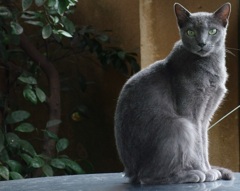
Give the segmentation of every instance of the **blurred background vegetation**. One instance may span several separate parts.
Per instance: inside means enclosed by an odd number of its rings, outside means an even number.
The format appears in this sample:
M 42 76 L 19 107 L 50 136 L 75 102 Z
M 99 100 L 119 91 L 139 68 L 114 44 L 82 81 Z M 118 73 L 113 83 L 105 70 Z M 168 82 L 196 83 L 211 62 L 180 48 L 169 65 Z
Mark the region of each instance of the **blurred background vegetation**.
M 93 3 L 79 0 L 0 0 L 0 141 L 0 176 L 2 180 L 25 178 L 41 176 L 46 176 L 100 172 L 114 172 L 122 169 L 116 153 L 113 129 L 113 117 L 118 94 L 125 80 L 140 69 L 137 55 L 138 49 L 123 49 L 122 44 L 106 20 L 100 21 L 106 24 L 98 29 L 91 20 L 95 17 L 103 17 L 93 8 L 98 5 L 98 10 L 104 12 L 104 5 L 100 1 Z

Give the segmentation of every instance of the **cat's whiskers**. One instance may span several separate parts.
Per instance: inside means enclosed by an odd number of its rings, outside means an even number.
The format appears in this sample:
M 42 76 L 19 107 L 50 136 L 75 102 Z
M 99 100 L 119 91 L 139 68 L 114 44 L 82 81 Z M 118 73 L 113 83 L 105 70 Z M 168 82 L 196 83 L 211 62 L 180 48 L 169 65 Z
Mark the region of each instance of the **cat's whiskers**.
M 240 51 L 240 49 L 228 47 L 226 47 L 226 52 L 232 54 L 230 55 L 237 56 L 231 51 L 229 50 Z
M 235 54 L 231 51 L 230 50 L 237 50 L 237 51 L 240 51 L 240 49 L 236 49 L 236 48 L 229 48 L 229 47 L 226 47 L 226 53 L 232 54 L 231 55 L 236 56 Z M 209 45 L 209 47 L 213 48 L 216 47 L 215 45 Z M 229 49 L 231 49 L 229 50 Z
M 234 50 L 239 51 L 240 51 L 240 49 L 234 48 L 226 47 L 226 49 Z
M 228 53 L 234 56 L 236 56 L 234 53 L 227 49 L 226 48 L 226 53 Z

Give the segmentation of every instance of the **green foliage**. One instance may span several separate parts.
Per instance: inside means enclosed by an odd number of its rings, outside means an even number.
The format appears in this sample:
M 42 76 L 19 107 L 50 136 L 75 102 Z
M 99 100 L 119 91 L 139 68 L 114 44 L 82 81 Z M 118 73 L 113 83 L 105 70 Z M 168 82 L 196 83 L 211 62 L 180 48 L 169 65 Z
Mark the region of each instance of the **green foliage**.
M 95 54 L 100 62 L 104 68 L 111 65 L 117 69 L 125 74 L 131 75 L 139 71 L 140 70 L 140 66 L 137 62 L 135 53 L 127 52 L 122 49 L 118 47 L 113 47 L 109 46 L 110 41 L 110 37 L 108 36 L 106 32 L 101 33 L 94 29 L 93 27 L 89 26 L 84 26 L 80 28 L 77 28 L 72 40 L 71 41 L 72 46 L 76 46 L 80 53 L 81 52 L 85 52 L 89 51 L 91 53 Z
M 64 174 L 80 174 L 84 173 L 81 167 L 75 162 L 65 155 L 62 157 L 60 153 L 67 149 L 69 145 L 69 141 L 65 138 L 60 138 L 52 133 L 46 134 L 48 137 L 57 141 L 56 148 L 57 154 L 56 158 L 50 158 L 46 156 L 37 153 L 37 152 L 30 142 L 21 138 L 17 133 L 32 133 L 36 130 L 33 125 L 24 121 L 29 118 L 29 113 L 25 111 L 16 111 L 11 113 L 7 119 L 11 118 L 11 124 L 16 124 L 15 132 L 3 132 L 0 128 L 0 180 L 19 179 L 30 177 L 37 169 L 41 169 L 46 176 L 52 176 L 60 170 L 62 170 Z M 46 130 L 45 132 L 51 132 Z
M 12 124 L 20 122 L 30 117 L 30 113 L 26 111 L 18 110 L 19 111 L 15 111 L 9 114 L 6 118 L 6 123 L 8 124 Z
M 72 35 L 75 31 L 75 27 L 73 23 L 64 15 L 69 13 L 67 11 L 71 12 L 69 7 L 75 6 L 77 2 L 77 0 L 47 0 L 49 1 L 43 0 L 35 0 L 35 4 L 38 8 L 37 11 L 29 11 L 29 8 L 34 5 L 33 0 L 22 0 L 22 5 L 23 13 L 21 17 L 21 18 L 25 20 L 26 23 L 33 25 L 42 27 L 42 35 L 43 39 L 47 39 L 52 35 L 58 36 L 61 40 L 61 36 L 70 37 L 72 37 Z
M 69 143 L 69 141 L 65 138 L 61 138 L 63 139 L 59 139 L 57 142 L 56 146 L 57 152 L 59 152 L 63 151 L 68 147 Z
M 71 38 L 75 30 L 75 25 L 65 16 L 70 13 L 70 8 L 76 5 L 77 0 L 21 0 L 21 10 L 14 5 L 12 8 L 11 2 L 0 2 L 0 60 L 4 63 L 16 60 L 26 66 L 16 82 L 23 87 L 23 97 L 28 101 L 34 104 L 46 102 L 48 97 L 38 84 L 38 76 L 39 70 L 37 64 L 33 63 L 24 53 L 19 46 L 19 37 L 25 30 L 24 23 L 40 27 L 43 39 L 57 39 L 56 42 L 60 42 L 63 37 Z M 59 173 L 60 169 L 62 174 L 79 174 L 84 172 L 78 164 L 65 155 L 61 157 L 61 153 L 67 149 L 69 145 L 69 141 L 65 138 L 60 138 L 52 132 L 50 128 L 61 123 L 60 119 L 48 121 L 43 134 L 56 142 L 56 156 L 52 158 L 39 153 L 30 142 L 24 138 L 23 134 L 33 134 L 33 136 L 39 133 L 35 127 L 30 123 L 26 121 L 31 117 L 30 113 L 24 110 L 16 110 L 8 113 L 2 124 L 7 128 L 0 127 L 0 180 L 19 179 L 32 177 L 36 171 L 41 170 L 47 176 L 52 176 Z M 11 49 L 8 48 L 11 44 Z M 8 127 L 11 127 L 10 132 Z
M 42 103 L 46 101 L 47 97 L 43 90 L 37 86 L 37 80 L 34 78 L 35 77 L 22 75 L 18 77 L 18 80 L 22 82 L 25 86 L 25 88 L 23 90 L 23 94 L 24 98 L 34 104 L 37 104 L 39 100 Z
M 140 68 L 136 60 L 136 54 L 127 52 L 118 47 L 113 47 L 109 46 L 110 38 L 107 34 L 108 31 L 104 32 L 100 32 L 89 26 L 76 27 L 68 17 L 69 14 L 73 13 L 73 7 L 77 5 L 78 0 L 22 0 L 22 10 L 15 9 L 14 11 L 10 11 L 8 7 L 0 4 L 0 20 L 5 21 L 0 24 L 0 38 L 4 40 L 0 44 L 0 49 L 2 52 L 2 56 L 6 61 L 14 53 L 4 49 L 6 45 L 19 42 L 18 36 L 24 32 L 24 23 L 39 27 L 43 40 L 49 40 L 57 46 L 56 50 L 62 49 L 67 50 L 73 54 L 81 54 L 85 52 L 89 52 L 96 55 L 103 67 L 112 66 L 126 74 L 130 75 L 139 71 Z M 31 76 L 22 76 L 18 79 L 26 83 L 33 84 L 37 81 Z M 48 52 L 48 59 L 52 61 L 58 60 L 57 53 L 49 54 Z M 33 92 L 29 91 L 31 95 L 29 96 L 33 103 L 36 103 L 36 99 Z M 62 42 L 62 38 L 65 38 L 69 41 Z M 7 27 L 10 32 L 5 32 Z M 38 8 L 34 8 L 35 5 Z M 24 53 L 22 56 L 25 57 Z
M 31 58 L 31 55 L 26 55 L 19 45 L 20 41 L 20 37 L 27 29 L 26 24 L 36 28 L 39 32 L 26 31 L 31 36 L 40 35 L 45 48 L 41 45 L 40 51 L 48 60 L 54 63 L 65 58 L 73 55 L 84 56 L 88 53 L 98 59 L 102 67 L 105 68 L 112 66 L 125 74 L 130 75 L 140 70 L 135 53 L 127 52 L 118 47 L 110 47 L 111 40 L 107 31 L 100 32 L 89 26 L 85 26 L 77 27 L 69 18 L 69 14 L 73 13 L 78 0 L 13 0 L 9 1 L 0 1 L 0 65 L 7 68 L 9 63 L 18 63 L 21 69 L 21 73 L 13 83 L 18 84 L 22 89 L 22 94 L 25 100 L 33 104 L 32 107 L 37 107 L 37 105 L 48 101 L 47 95 L 38 83 L 41 76 L 41 71 L 39 68 L 39 63 L 34 63 Z M 0 180 L 19 179 L 33 177 L 35 172 L 39 170 L 46 176 L 52 176 L 58 174 L 81 174 L 85 172 L 78 163 L 72 160 L 67 156 L 62 154 L 69 147 L 69 141 L 65 138 L 61 138 L 56 134 L 51 131 L 52 127 L 60 124 L 61 120 L 57 119 L 51 120 L 46 123 L 46 128 L 40 132 L 28 121 L 32 114 L 21 108 L 17 110 L 7 107 L 6 117 L 0 127 Z M 46 137 L 56 142 L 56 156 L 52 157 L 46 156 L 37 150 L 27 138 L 30 135 L 41 139 L 41 132 Z M 72 117 L 77 120 L 88 116 L 88 109 L 83 106 L 79 106 Z M 83 75 L 79 75 L 79 79 L 75 80 L 79 83 L 79 87 L 83 92 L 86 90 L 88 82 Z M 7 99 L 0 99 L 1 105 L 6 105 Z M 49 49 L 50 45 L 55 47 L 51 52 Z
M 28 123 L 21 123 L 20 125 L 15 128 L 15 131 L 26 133 L 28 133 L 29 131 L 29 133 L 34 131 L 35 129 L 32 124 Z

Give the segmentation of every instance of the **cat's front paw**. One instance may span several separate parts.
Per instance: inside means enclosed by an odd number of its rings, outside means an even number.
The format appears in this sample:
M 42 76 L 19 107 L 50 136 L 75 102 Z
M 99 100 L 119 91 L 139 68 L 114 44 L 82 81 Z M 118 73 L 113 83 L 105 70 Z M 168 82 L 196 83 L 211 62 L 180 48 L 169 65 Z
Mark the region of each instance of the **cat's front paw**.
M 200 182 L 198 183 L 205 182 L 206 178 L 206 176 L 202 171 L 198 170 L 191 170 L 187 172 L 185 176 L 186 180 L 184 180 L 185 182 L 192 183 L 192 182 L 195 183 Z
M 207 171 L 206 174 L 206 178 L 205 182 L 210 182 L 218 180 L 222 178 L 222 175 L 220 171 L 216 169 L 211 169 Z

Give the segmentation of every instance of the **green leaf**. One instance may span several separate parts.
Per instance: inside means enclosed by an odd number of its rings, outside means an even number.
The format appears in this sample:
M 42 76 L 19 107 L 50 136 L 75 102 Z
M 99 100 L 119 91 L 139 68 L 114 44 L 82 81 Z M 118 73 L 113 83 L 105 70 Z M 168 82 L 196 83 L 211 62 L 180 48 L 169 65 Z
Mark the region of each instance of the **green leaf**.
M 21 173 L 23 169 L 22 165 L 17 161 L 13 160 L 10 160 L 6 161 L 6 163 L 9 167 L 11 170 L 12 171 L 16 172 Z
M 0 17 L 1 17 L 5 18 L 3 19 L 10 18 L 12 17 L 12 13 L 11 12 L 8 8 L 4 6 L 0 6 Z
M 9 175 L 12 180 L 24 179 L 22 175 L 17 172 L 10 172 Z
M 68 139 L 64 138 L 61 139 L 60 138 L 56 144 L 57 153 L 58 152 L 60 152 L 64 150 L 68 147 L 69 143 Z
M 75 172 L 75 173 L 80 174 L 81 174 L 85 173 L 78 163 L 69 159 L 65 158 L 60 159 L 65 163 L 65 165 Z
M 41 89 L 37 87 L 35 90 L 36 92 L 37 98 L 38 98 L 41 103 L 42 101 L 42 103 L 46 101 L 46 95 Z
M 79 0 L 69 0 L 69 6 L 67 7 L 74 6 L 75 6 L 78 1 Z
M 45 161 L 49 161 L 51 158 L 51 157 L 44 154 L 38 154 L 40 155 L 36 155 L 39 157 L 45 160 Z
M 24 154 L 20 154 L 21 158 L 26 162 L 26 164 L 30 166 L 31 164 L 31 160 L 32 162 L 33 158 L 27 154 L 23 153 Z
M 32 4 L 33 0 L 22 0 L 22 7 L 23 11 L 26 11 Z
M 25 11 L 21 16 L 22 19 L 34 20 L 40 18 L 41 17 L 41 13 L 33 11 Z
M 16 35 L 19 35 L 23 33 L 23 29 L 21 25 L 19 23 L 12 21 L 11 21 L 10 25 L 12 29 L 12 33 Z
M 8 146 L 12 147 L 13 148 L 19 148 L 19 144 L 21 139 L 15 134 L 13 133 L 7 133 L 6 135 L 6 139 Z
M 34 168 L 39 168 L 43 167 L 45 163 L 43 159 L 39 157 L 35 156 L 32 160 L 31 162 L 31 166 Z
M 58 2 L 57 6 L 55 5 L 58 11 L 58 14 L 63 15 L 65 11 L 66 11 L 69 4 L 69 1 L 67 0 L 57 0 Z
M 24 140 L 20 140 L 19 142 L 21 150 L 27 153 L 32 156 L 35 156 L 37 154 L 34 148 L 28 141 Z
M 61 19 L 61 21 L 67 31 L 68 31 L 72 36 L 75 31 L 75 27 L 72 21 L 67 18 L 66 16 L 62 16 Z
M 39 21 L 35 21 L 27 20 L 29 21 L 25 21 L 25 23 L 31 24 L 31 25 L 43 27 L 44 26 L 43 22 Z
M 44 4 L 46 0 L 35 0 L 35 4 L 39 7 L 43 5 Z
M 17 128 L 16 126 L 15 131 L 27 133 L 29 132 L 33 132 L 35 129 L 32 124 L 28 123 L 24 123 L 20 124 Z
M 48 121 L 46 127 L 47 128 L 49 128 L 60 124 L 62 121 L 58 119 L 55 119 Z
M 56 141 L 59 139 L 57 135 L 54 133 L 50 131 L 46 130 L 44 131 L 45 133 L 45 135 L 52 139 Z
M 55 6 L 57 2 L 57 0 L 48 0 L 48 6 L 51 7 Z
M 69 32 L 62 30 L 57 30 L 57 33 L 63 35 L 63 36 L 71 38 L 72 36 Z
M 58 169 L 64 169 L 65 167 L 65 163 L 60 159 L 59 159 L 55 158 L 57 159 L 52 159 L 50 164 L 52 164 L 50 165 Z
M 123 60 L 125 59 L 126 53 L 123 51 L 119 51 L 117 54 L 120 59 Z
M 37 83 L 37 81 L 34 77 L 30 76 L 25 76 L 21 75 L 23 76 L 18 77 L 18 81 L 19 80 L 24 83 L 34 85 L 38 84 Z
M 26 88 L 23 90 L 23 94 L 24 98 L 34 104 L 37 104 L 38 100 L 37 101 L 37 97 L 35 93 L 32 89 L 28 88 Z
M 26 111 L 20 110 L 16 111 L 15 111 L 11 113 L 7 116 L 6 121 L 8 124 L 12 124 L 17 123 L 23 121 L 28 118 L 30 117 L 30 113 Z
M 9 170 L 4 166 L 0 166 L 0 176 L 6 180 L 9 180 Z
M 50 37 L 52 33 L 52 28 L 50 24 L 48 24 L 44 26 L 42 30 L 42 35 L 43 39 L 46 39 Z
M 42 167 L 42 169 L 43 173 L 47 176 L 53 176 L 54 172 L 53 174 L 53 170 L 51 166 L 46 164 Z
M 13 113 L 11 114 L 13 119 L 17 122 L 23 121 L 24 120 L 30 117 L 30 113 L 26 111 L 22 110 L 18 110 L 18 111 L 11 112 Z
M 55 25 L 59 22 L 59 18 L 56 16 L 51 16 L 50 14 L 50 18 L 51 18 Z

